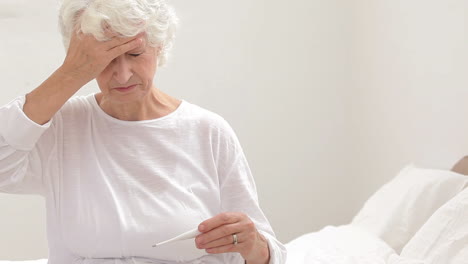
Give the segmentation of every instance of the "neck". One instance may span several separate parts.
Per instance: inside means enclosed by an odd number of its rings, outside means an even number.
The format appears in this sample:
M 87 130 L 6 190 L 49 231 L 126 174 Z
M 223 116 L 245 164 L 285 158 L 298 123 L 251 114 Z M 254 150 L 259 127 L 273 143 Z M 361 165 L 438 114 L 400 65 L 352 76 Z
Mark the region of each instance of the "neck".
M 180 105 L 181 101 L 166 94 L 156 88 L 152 88 L 149 92 L 137 100 L 126 102 L 117 102 L 104 94 L 100 93 L 96 94 L 96 99 L 101 109 L 109 115 L 120 120 L 131 121 L 151 120 L 162 117 L 174 111 Z

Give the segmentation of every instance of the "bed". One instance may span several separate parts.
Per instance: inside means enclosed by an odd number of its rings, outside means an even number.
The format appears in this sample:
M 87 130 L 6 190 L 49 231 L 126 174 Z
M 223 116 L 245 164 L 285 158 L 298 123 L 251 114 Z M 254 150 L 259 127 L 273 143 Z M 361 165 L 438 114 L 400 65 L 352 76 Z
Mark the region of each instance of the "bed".
M 350 224 L 342 226 L 328 226 L 317 232 L 305 234 L 286 244 L 288 255 L 287 264 L 425 264 L 468 264 L 468 187 L 468 155 L 456 163 L 451 170 L 436 170 L 419 168 L 413 165 L 407 166 L 393 179 L 378 190 L 366 203 Z
M 413 165 L 409 165 L 402 169 L 395 178 L 383 186 L 367 200 L 363 207 L 350 224 L 341 226 L 328 226 L 317 232 L 313 232 L 302 235 L 286 244 L 288 252 L 287 264 L 464 264 L 468 263 L 468 187 L 468 155 L 456 163 L 451 170 L 440 170 L 420 168 Z M 25 261 L 0 261 L 0 264 L 47 264 L 47 259 Z

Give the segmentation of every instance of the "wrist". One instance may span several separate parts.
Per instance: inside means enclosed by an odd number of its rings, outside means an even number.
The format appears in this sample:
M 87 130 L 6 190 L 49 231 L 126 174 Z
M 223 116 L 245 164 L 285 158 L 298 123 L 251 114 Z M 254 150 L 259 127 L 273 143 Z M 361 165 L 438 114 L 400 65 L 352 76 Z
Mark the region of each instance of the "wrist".
M 62 66 L 58 68 L 54 74 L 55 75 L 62 81 L 65 86 L 65 87 L 69 87 L 73 89 L 78 90 L 90 81 L 89 78 L 86 78 L 79 75 L 75 70 L 67 68 L 64 64 Z
M 254 255 L 250 258 L 245 260 L 245 264 L 268 264 L 270 261 L 270 252 L 268 242 L 266 238 L 258 232 L 257 248 Z

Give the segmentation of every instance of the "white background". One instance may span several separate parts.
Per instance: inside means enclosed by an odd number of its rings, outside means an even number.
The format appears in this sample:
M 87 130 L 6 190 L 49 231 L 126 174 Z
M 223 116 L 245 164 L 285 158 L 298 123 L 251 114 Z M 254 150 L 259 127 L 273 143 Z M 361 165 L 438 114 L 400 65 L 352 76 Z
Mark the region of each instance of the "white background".
M 447 168 L 468 152 L 468 86 L 467 0 L 243 0 L 229 1 L 201 0 L 194 1 L 172 0 L 181 23 L 168 66 L 158 71 L 155 82 L 161 90 L 220 114 L 228 121 L 237 133 L 248 159 L 257 184 L 261 204 L 280 240 L 287 242 L 303 233 L 315 231 L 326 225 L 347 224 L 370 195 L 408 163 L 413 162 L 421 166 Z M 0 106 L 35 88 L 63 62 L 64 52 L 57 25 L 57 0 L 0 0 Z M 47 257 L 44 204 L 40 197 L 0 195 L 0 259 L 30 259 Z M 78 94 L 97 91 L 95 83 L 91 83 Z

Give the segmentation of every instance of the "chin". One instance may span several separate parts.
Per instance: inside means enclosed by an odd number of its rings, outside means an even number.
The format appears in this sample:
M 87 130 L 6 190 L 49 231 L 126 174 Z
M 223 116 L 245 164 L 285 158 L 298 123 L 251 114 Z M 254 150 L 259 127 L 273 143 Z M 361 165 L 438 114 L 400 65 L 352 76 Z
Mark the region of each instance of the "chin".
M 115 90 L 111 90 L 108 95 L 111 100 L 117 103 L 125 103 L 137 101 L 142 101 L 144 98 L 148 93 L 148 91 L 143 91 L 139 89 L 135 88 L 133 89 L 135 90 L 124 92 L 117 91 Z

